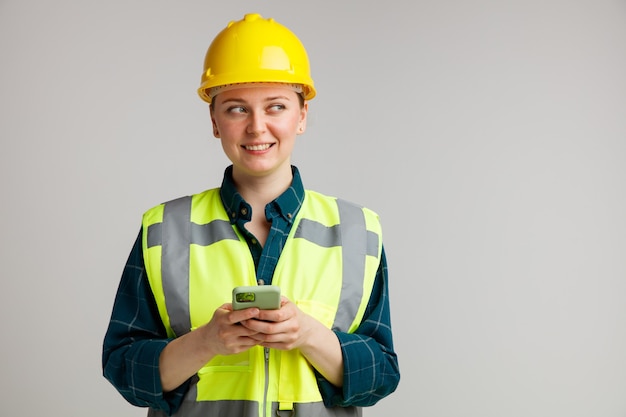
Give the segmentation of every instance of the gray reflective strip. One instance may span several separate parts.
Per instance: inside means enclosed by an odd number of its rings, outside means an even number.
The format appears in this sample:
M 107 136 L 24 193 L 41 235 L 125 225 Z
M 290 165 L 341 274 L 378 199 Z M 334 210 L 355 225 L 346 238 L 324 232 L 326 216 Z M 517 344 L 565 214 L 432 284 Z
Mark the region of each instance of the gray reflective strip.
M 162 240 L 162 223 L 157 223 L 149 226 L 147 232 L 147 247 L 149 248 L 161 245 Z
M 238 242 L 239 239 L 229 221 L 221 220 L 215 220 L 207 224 L 201 225 L 194 223 L 191 224 L 191 244 L 195 244 L 203 246 L 208 246 L 219 241 L 228 239 L 237 240 Z
M 190 243 L 204 246 L 208 246 L 219 241 L 228 239 L 239 240 L 229 221 L 222 220 L 215 220 L 210 223 L 202 225 L 191 223 L 191 230 L 190 235 L 191 239 Z M 163 241 L 162 236 L 162 223 L 156 223 L 148 227 L 148 235 L 147 240 L 148 248 L 161 245 Z
M 229 222 L 222 220 L 216 220 L 208 224 L 200 225 L 190 222 L 191 208 L 191 197 L 185 197 L 168 202 L 164 204 L 163 222 L 150 225 L 148 229 L 147 244 L 149 248 L 155 246 L 162 245 L 162 282 L 170 323 L 174 332 L 178 337 L 190 331 L 191 325 L 189 301 L 189 267 L 190 243 L 207 246 L 224 239 L 239 239 Z
M 299 224 L 294 236 L 296 238 L 303 238 L 322 247 L 332 247 L 341 245 L 341 231 L 339 225 L 328 227 L 318 222 L 308 219 L 302 219 Z
M 302 238 L 323 247 L 332 247 L 341 245 L 341 234 L 340 225 L 328 227 L 318 222 L 308 219 L 302 219 L 299 224 L 293 238 Z M 366 255 L 378 257 L 379 243 L 379 237 L 375 232 L 367 231 L 366 251 Z
M 258 403 L 253 401 L 233 400 L 209 401 L 197 401 L 190 400 L 190 395 L 187 395 L 180 408 L 173 417 L 208 417 L 212 416 L 229 417 L 259 417 L 258 407 Z M 326 408 L 321 401 L 318 403 L 295 403 L 293 412 L 288 410 L 278 412 L 278 403 L 272 403 L 272 417 L 276 416 L 311 417 L 362 417 L 362 409 L 359 407 L 340 407 Z M 150 409 L 148 413 L 148 417 L 167 417 L 166 413 L 162 411 L 157 411 Z
M 367 244 L 367 232 L 363 209 L 339 199 L 337 201 L 339 212 L 342 235 L 342 266 L 343 278 L 338 311 L 332 328 L 347 331 L 356 316 L 363 294 L 363 284 L 365 268 L 365 260 Z
M 340 218 L 340 224 L 329 227 L 310 219 L 302 219 L 299 224 L 294 236 L 296 238 L 302 238 L 323 247 L 331 247 L 342 246 L 343 283 L 339 302 L 340 306 L 332 328 L 344 331 L 348 330 L 355 318 L 363 295 L 363 282 L 365 270 L 365 255 L 378 257 L 379 239 L 377 234 L 366 229 L 365 218 L 362 208 L 338 198 L 337 202 Z
M 188 417 L 209 417 L 213 416 L 228 417 L 259 417 L 259 407 L 258 402 L 251 401 L 237 400 L 203 401 L 196 402 L 190 395 L 186 395 L 185 399 L 182 403 L 179 409 L 173 416 Z M 152 409 L 148 412 L 148 417 L 166 417 L 169 415 L 162 411 L 156 411 Z
M 293 413 L 289 410 L 278 411 L 278 403 L 272 403 L 272 416 L 285 417 L 298 417 L 302 416 L 307 417 L 362 417 L 362 409 L 359 407 L 338 407 L 328 408 L 324 406 L 322 402 L 317 403 L 294 403 L 294 408 Z
M 379 237 L 376 233 L 369 231 L 367 231 L 367 243 L 366 254 L 370 256 L 378 257 L 379 247 Z
M 191 327 L 189 304 L 189 257 L 190 253 L 189 244 L 191 237 L 190 217 L 191 197 L 183 197 L 165 204 L 163 214 L 162 233 L 162 255 L 161 264 L 163 288 L 168 313 L 172 329 L 177 336 L 183 335 L 190 331 Z

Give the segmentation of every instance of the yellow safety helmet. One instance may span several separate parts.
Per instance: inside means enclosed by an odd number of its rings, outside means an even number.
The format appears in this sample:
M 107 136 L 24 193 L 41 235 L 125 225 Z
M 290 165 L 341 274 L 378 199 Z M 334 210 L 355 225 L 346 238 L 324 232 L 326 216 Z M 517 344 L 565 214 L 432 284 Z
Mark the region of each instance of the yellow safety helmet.
M 243 83 L 277 83 L 296 84 L 300 86 L 305 100 L 311 100 L 316 94 L 313 81 L 310 75 L 309 59 L 306 50 L 294 33 L 271 18 L 265 19 L 259 14 L 246 14 L 241 21 L 232 21 L 215 37 L 206 54 L 200 88 L 198 93 L 202 100 L 211 103 L 212 98 L 210 90 L 218 87 Z

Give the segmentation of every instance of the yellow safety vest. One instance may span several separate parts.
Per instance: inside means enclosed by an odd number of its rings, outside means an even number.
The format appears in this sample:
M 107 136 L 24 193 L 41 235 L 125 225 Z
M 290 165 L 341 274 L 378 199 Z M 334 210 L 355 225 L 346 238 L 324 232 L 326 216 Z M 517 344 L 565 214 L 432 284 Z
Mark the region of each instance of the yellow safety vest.
M 256 285 L 256 271 L 248 245 L 236 227 L 231 225 L 220 198 L 219 189 L 212 189 L 199 194 L 174 200 L 150 209 L 143 216 L 143 247 L 146 270 L 161 318 L 170 337 L 180 336 L 208 322 L 217 308 L 230 301 L 232 288 L 242 285 Z M 378 216 L 370 210 L 345 201 L 307 190 L 303 204 L 296 218 L 277 264 L 272 283 L 304 312 L 314 317 L 330 329 L 345 332 L 354 332 L 361 321 L 370 296 L 381 256 L 382 238 Z M 282 351 L 257 346 L 238 354 L 215 357 L 198 372 L 177 415 L 184 416 L 217 416 L 250 417 L 282 415 L 276 412 L 287 410 L 286 416 L 359 416 L 359 407 L 324 408 L 313 368 L 298 350 Z M 151 410 L 150 416 L 163 415 Z

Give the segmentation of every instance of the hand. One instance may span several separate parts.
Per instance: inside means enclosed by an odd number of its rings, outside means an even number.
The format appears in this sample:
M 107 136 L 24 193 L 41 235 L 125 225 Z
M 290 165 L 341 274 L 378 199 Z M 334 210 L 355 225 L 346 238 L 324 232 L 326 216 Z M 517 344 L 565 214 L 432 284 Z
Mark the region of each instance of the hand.
M 254 337 L 258 331 L 243 326 L 239 323 L 257 319 L 261 312 L 258 308 L 252 308 L 236 311 L 232 310 L 232 304 L 228 303 L 218 308 L 209 322 L 195 331 L 201 331 L 203 343 L 208 350 L 214 355 L 225 355 L 239 353 L 261 343 Z
M 297 306 L 284 296 L 281 296 L 281 307 L 277 310 L 260 310 L 258 314 L 249 319 L 241 321 L 241 325 L 251 332 L 248 337 L 256 341 L 260 346 L 282 350 L 289 350 L 305 346 L 312 329 L 317 321 L 312 317 L 301 311 Z
M 259 317 L 260 311 L 257 307 L 233 312 L 231 303 L 227 303 L 217 308 L 210 321 L 197 329 L 173 340 L 164 348 L 159 359 L 159 367 L 161 382 L 164 392 L 173 390 L 195 373 L 216 355 L 226 355 L 240 353 L 256 345 L 260 345 L 260 341 L 252 337 L 258 332 L 241 325 L 238 322 L 254 320 Z
M 283 296 L 281 300 L 281 307 L 277 310 L 261 310 L 251 318 L 242 321 L 240 325 L 252 332 L 246 337 L 255 341 L 261 346 L 281 350 L 287 350 L 298 349 L 311 365 L 315 368 L 329 381 L 337 387 L 341 387 L 343 383 L 343 360 L 341 348 L 336 334 L 313 317 L 303 312 L 293 303 Z

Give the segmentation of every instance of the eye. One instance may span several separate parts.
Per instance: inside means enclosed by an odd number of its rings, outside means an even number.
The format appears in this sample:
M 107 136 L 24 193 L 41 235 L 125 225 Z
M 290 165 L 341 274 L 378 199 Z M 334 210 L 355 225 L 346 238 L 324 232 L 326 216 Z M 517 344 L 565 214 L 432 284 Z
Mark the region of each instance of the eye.
M 285 105 L 280 103 L 275 103 L 277 104 L 273 104 L 268 107 L 268 112 L 271 113 L 277 113 L 282 111 L 286 109 L 286 107 Z
M 246 110 L 244 106 L 236 105 L 237 106 L 232 106 L 227 109 L 228 114 L 229 113 L 236 114 L 242 114 L 246 113 Z

